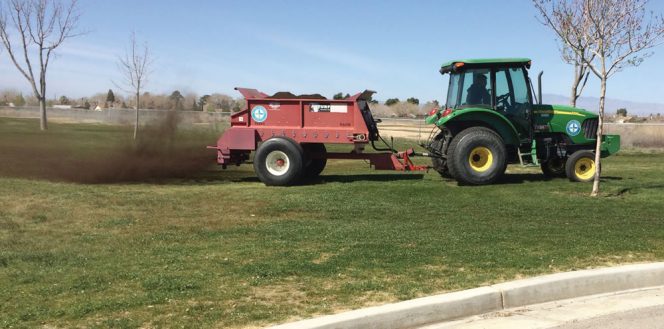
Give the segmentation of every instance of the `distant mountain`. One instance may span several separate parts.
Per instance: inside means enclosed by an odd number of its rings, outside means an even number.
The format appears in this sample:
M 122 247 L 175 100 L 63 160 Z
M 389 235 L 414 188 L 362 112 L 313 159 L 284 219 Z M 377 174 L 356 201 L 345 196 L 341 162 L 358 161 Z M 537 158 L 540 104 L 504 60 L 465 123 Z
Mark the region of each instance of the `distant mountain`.
M 605 105 L 605 113 L 608 115 L 615 114 L 616 110 L 620 108 L 626 108 L 629 114 L 646 115 L 660 113 L 664 114 L 664 104 L 658 103 L 650 103 L 636 102 L 617 99 L 607 98 Z M 580 97 L 577 101 L 577 107 L 594 112 L 598 112 L 599 104 L 599 98 L 595 97 Z M 543 104 L 556 104 L 569 105 L 569 97 L 553 94 L 543 94 Z

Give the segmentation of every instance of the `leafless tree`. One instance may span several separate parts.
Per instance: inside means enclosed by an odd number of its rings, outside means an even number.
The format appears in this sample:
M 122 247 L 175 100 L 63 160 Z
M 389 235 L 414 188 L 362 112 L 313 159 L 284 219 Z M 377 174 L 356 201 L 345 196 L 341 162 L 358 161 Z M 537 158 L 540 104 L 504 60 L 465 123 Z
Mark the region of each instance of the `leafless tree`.
M 545 22 L 556 22 L 556 15 L 566 15 L 562 13 L 554 13 L 553 9 L 558 8 L 560 3 L 565 3 L 572 7 L 579 18 L 572 24 L 561 25 L 546 23 L 568 47 L 578 56 L 582 57 L 589 70 L 600 80 L 599 118 L 595 156 L 596 171 L 591 196 L 598 196 L 600 191 L 600 179 L 601 171 L 600 156 L 606 91 L 608 79 L 618 72 L 627 67 L 640 65 L 645 58 L 653 54 L 647 51 L 660 44 L 664 37 L 664 17 L 646 11 L 647 0 L 535 0 L 536 7 L 548 10 L 540 10 Z M 587 49 L 580 47 L 577 37 L 583 37 L 583 44 L 587 45 Z M 584 51 L 589 51 L 592 57 L 583 57 Z
M 561 57 L 565 62 L 574 66 L 574 77 L 572 83 L 569 102 L 571 106 L 575 106 L 586 85 L 590 73 L 587 62 L 593 62 L 595 55 L 590 49 L 594 40 L 585 37 L 584 22 L 585 17 L 582 4 L 583 0 L 558 1 L 542 0 L 532 0 L 535 6 L 541 14 L 541 22 L 545 25 L 552 27 L 555 30 L 566 31 L 567 41 L 559 37 Z M 574 45 L 574 49 L 568 45 L 567 39 Z
M 40 126 L 41 130 L 47 129 L 46 103 L 46 74 L 50 60 L 54 54 L 55 50 L 66 40 L 81 34 L 76 31 L 80 16 L 77 7 L 77 0 L 71 0 L 66 4 L 58 0 L 3 0 L 0 6 L 0 38 L 10 58 L 18 70 L 30 83 L 35 97 L 39 100 L 40 110 Z
M 121 85 L 116 85 L 125 91 L 134 93 L 136 98 L 136 112 L 133 139 L 136 139 L 138 134 L 140 99 L 141 90 L 145 87 L 153 63 L 153 59 L 150 53 L 147 43 L 143 43 L 143 45 L 138 45 L 135 33 L 131 33 L 129 49 L 125 52 L 124 56 L 118 58 L 118 65 L 124 80 Z

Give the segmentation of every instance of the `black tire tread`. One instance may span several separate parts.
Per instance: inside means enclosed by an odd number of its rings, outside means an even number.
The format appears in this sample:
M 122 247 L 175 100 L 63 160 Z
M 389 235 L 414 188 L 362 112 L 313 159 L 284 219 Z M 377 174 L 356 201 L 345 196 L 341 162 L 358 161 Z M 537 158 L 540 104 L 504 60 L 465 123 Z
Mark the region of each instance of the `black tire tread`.
M 452 141 L 448 150 L 448 167 L 451 174 L 460 184 L 481 185 L 490 184 L 496 181 L 499 177 L 503 175 L 506 169 L 507 163 L 506 157 L 507 153 L 503 139 L 494 131 L 485 127 L 472 127 L 462 131 L 456 135 Z M 489 175 L 473 176 L 465 167 L 466 156 L 459 156 L 462 148 L 466 145 L 477 139 L 483 139 L 489 142 L 493 148 L 496 165 Z
M 261 182 L 268 186 L 287 186 L 292 185 L 298 182 L 303 173 L 304 159 L 302 146 L 291 139 L 283 137 L 274 137 L 263 142 L 258 148 L 255 153 L 253 164 L 255 172 Z M 265 165 L 265 160 L 268 154 L 276 150 L 284 152 L 289 157 L 290 167 L 289 172 L 281 176 L 276 176 L 269 173 Z
M 314 153 L 325 154 L 327 153 L 325 145 L 322 143 L 307 143 L 302 145 L 304 153 L 305 164 L 304 165 L 304 171 L 302 177 L 304 179 L 312 179 L 320 175 L 326 166 L 327 162 L 327 157 L 317 158 L 311 158 L 310 154 Z
M 565 169 L 566 175 L 569 180 L 575 182 L 592 182 L 594 179 L 594 177 L 588 180 L 582 180 L 574 173 L 575 167 L 575 163 L 580 159 L 584 157 L 590 158 L 595 162 L 595 152 L 588 150 L 580 150 L 575 152 L 567 159 Z M 597 165 L 596 166 L 596 170 L 598 170 Z
M 432 165 L 435 170 L 444 178 L 453 178 L 447 166 L 447 161 L 444 159 L 436 157 L 432 157 Z M 444 136 L 440 135 L 438 136 L 431 142 L 430 147 L 442 153 L 443 144 L 445 143 Z
M 543 173 L 545 177 L 555 178 L 559 178 L 566 177 L 566 159 L 564 158 L 557 158 L 553 159 L 549 159 L 551 160 L 541 162 L 540 166 Z M 563 166 L 562 170 L 558 171 L 552 169 L 550 165 L 550 161 L 562 161 Z

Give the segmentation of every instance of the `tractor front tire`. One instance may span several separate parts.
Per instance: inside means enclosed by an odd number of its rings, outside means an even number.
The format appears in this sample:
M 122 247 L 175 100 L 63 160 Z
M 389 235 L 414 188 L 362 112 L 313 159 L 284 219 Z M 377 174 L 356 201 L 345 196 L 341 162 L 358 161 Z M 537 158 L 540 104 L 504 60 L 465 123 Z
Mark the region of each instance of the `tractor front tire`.
M 595 153 L 588 150 L 580 150 L 575 152 L 567 159 L 565 168 L 567 177 L 572 181 L 579 182 L 590 182 L 594 180 L 597 167 L 595 161 Z
M 303 150 L 301 145 L 287 138 L 277 137 L 269 139 L 261 144 L 258 148 L 255 154 L 253 163 L 254 169 L 260 181 L 269 186 L 286 186 L 295 184 L 303 174 L 304 162 Z
M 435 170 L 444 178 L 453 178 L 449 171 L 447 164 L 447 160 L 443 158 L 439 157 L 432 157 L 432 165 Z M 430 143 L 430 148 L 438 152 L 438 155 L 442 155 L 445 141 L 445 137 L 439 135 Z
M 461 184 L 480 185 L 491 184 L 504 174 L 507 165 L 506 148 L 502 139 L 497 133 L 490 129 L 483 127 L 473 127 L 464 130 L 455 136 L 450 145 L 448 152 L 448 167 L 451 174 Z
M 327 160 L 327 153 L 325 145 L 321 143 L 307 143 L 302 145 L 304 152 L 304 157 L 305 161 L 304 168 L 303 179 L 311 179 L 319 176 L 326 166 Z
M 566 177 L 566 159 L 559 157 L 553 157 L 548 160 L 541 163 L 541 168 L 544 176 L 554 178 Z

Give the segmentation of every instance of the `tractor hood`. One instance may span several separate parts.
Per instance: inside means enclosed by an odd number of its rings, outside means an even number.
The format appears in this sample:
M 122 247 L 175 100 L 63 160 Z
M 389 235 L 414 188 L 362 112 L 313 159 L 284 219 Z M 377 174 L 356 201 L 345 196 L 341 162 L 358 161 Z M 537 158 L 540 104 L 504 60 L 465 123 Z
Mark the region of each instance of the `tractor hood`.
M 581 109 L 573 107 L 561 105 L 534 105 L 533 108 L 534 133 L 560 133 L 565 134 L 575 143 L 579 144 L 588 142 L 596 139 L 596 134 L 598 115 L 594 113 Z
M 594 118 L 598 117 L 598 115 L 583 109 L 562 105 L 547 105 L 537 104 L 533 106 L 533 111 L 536 116 L 542 116 L 565 117 L 581 117 L 585 119 L 588 118 Z

